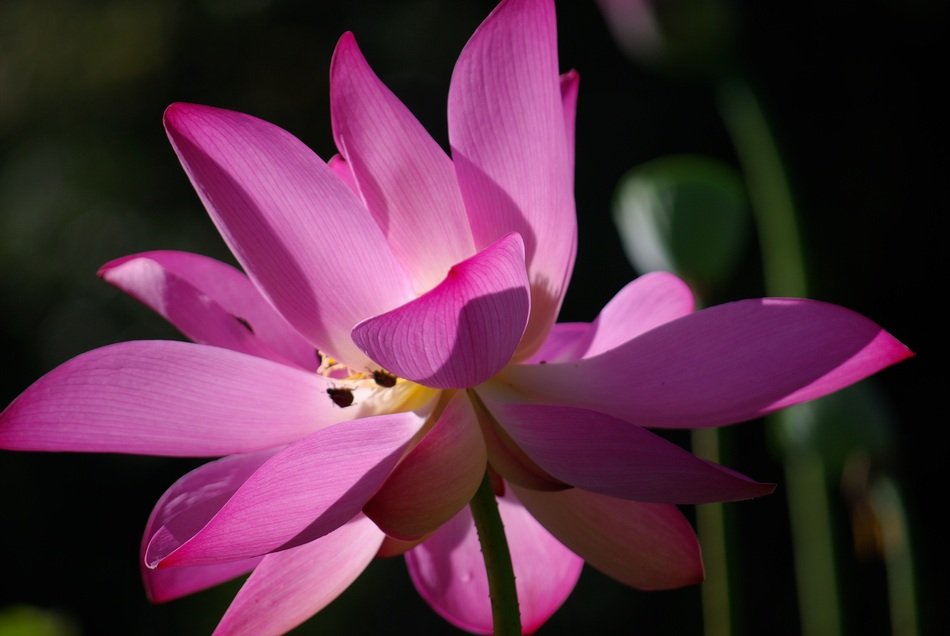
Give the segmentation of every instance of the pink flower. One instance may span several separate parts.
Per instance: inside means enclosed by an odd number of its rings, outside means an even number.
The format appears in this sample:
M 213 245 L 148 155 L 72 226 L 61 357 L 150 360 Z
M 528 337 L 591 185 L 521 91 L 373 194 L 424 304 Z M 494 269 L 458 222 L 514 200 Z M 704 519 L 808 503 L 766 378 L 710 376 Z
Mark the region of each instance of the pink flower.
M 338 43 L 331 69 L 333 129 L 340 155 L 325 163 L 289 133 L 249 115 L 183 103 L 169 107 L 164 121 L 173 146 L 214 222 L 248 275 L 200 255 L 155 251 L 112 261 L 99 274 L 165 316 L 195 343 L 148 341 L 122 343 L 86 353 L 58 367 L 32 385 L 0 415 L 0 448 L 21 450 L 112 452 L 181 456 L 225 456 L 185 475 L 161 497 L 146 528 L 142 549 L 145 584 L 155 601 L 170 600 L 254 570 L 218 626 L 219 633 L 280 633 L 304 621 L 343 591 L 377 554 L 405 553 L 413 583 L 435 610 L 454 624 L 474 632 L 490 632 L 491 620 L 481 555 L 466 506 L 489 466 L 498 476 L 501 509 L 512 552 L 525 631 L 539 627 L 571 592 L 584 561 L 628 585 L 653 590 L 687 585 L 703 578 L 694 532 L 674 504 L 749 499 L 773 488 L 697 458 L 642 428 L 715 426 L 742 421 L 837 390 L 910 355 L 907 349 L 871 321 L 840 307 L 807 300 L 766 299 L 742 301 L 695 312 L 688 287 L 670 274 L 649 274 L 627 285 L 591 324 L 554 324 L 573 267 L 576 231 L 572 184 L 576 73 L 558 76 L 554 9 L 551 0 L 505 0 L 479 28 L 461 54 L 452 78 L 448 107 L 451 160 L 372 72 L 349 33 Z

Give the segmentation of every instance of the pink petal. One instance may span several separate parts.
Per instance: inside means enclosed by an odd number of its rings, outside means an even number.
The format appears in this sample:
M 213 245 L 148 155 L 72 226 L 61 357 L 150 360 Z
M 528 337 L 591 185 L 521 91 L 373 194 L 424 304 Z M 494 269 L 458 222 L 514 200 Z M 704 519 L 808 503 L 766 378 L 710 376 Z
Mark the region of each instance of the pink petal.
M 443 282 L 426 294 L 390 312 L 365 320 L 353 329 L 352 338 L 366 354 L 384 368 L 401 377 L 435 388 L 461 388 L 477 385 L 495 374 L 509 361 L 523 334 L 529 306 L 522 239 L 516 234 L 509 234 L 469 259 L 454 266 Z
M 541 402 L 574 405 L 607 413 L 639 425 L 676 428 L 712 426 L 748 420 L 790 405 L 830 394 L 914 354 L 872 321 L 844 308 L 812 300 L 768 298 L 735 302 L 700 311 L 656 328 L 600 355 L 572 363 L 510 366 L 504 373 L 505 381 Z
M 459 392 L 453 397 L 434 426 L 396 469 L 383 487 L 364 508 L 364 512 L 389 536 L 409 540 L 421 537 L 433 531 L 467 505 L 476 491 L 486 471 L 487 455 L 484 441 L 470 404 L 464 393 Z
M 579 75 L 575 69 L 561 75 L 560 80 L 560 86 L 565 123 L 565 128 L 567 135 L 567 146 L 569 158 L 571 165 L 571 174 L 573 178 L 573 172 L 575 153 L 575 132 L 576 110 L 579 87 Z
M 424 421 L 412 412 L 359 419 L 323 429 L 289 446 L 272 457 L 246 480 L 203 527 L 195 528 L 194 518 L 173 518 L 154 534 L 146 550 L 146 564 L 150 567 L 197 565 L 242 559 L 302 544 L 332 532 L 354 516 L 385 481 Z
M 252 474 L 274 453 L 263 452 L 244 455 L 234 455 L 205 464 L 183 476 L 164 493 L 155 506 L 147 524 L 141 547 L 143 580 L 149 597 L 153 602 L 165 602 L 218 584 L 250 571 L 261 561 L 260 557 L 224 563 L 189 567 L 154 569 L 145 566 L 145 556 L 148 543 L 159 529 L 175 520 L 199 530 Z
M 99 269 L 99 276 L 111 284 L 124 291 L 159 313 L 193 341 L 227 348 L 313 370 L 318 366 L 314 348 L 281 317 L 270 303 L 265 300 L 246 276 L 231 266 L 201 255 L 175 251 L 155 251 L 128 256 L 110 262 Z
M 452 76 L 448 102 L 449 132 L 453 159 L 477 248 L 482 248 L 508 232 L 517 231 L 524 237 L 531 290 L 531 317 L 518 357 L 527 357 L 540 347 L 557 314 L 570 277 L 576 251 L 576 223 L 573 193 L 572 163 L 558 70 L 555 12 L 551 0 L 506 0 L 484 21 L 463 49 Z
M 624 287 L 603 309 L 593 323 L 556 323 L 541 349 L 524 362 L 528 364 L 545 364 L 555 362 L 567 362 L 595 356 L 622 344 L 656 327 L 691 313 L 694 307 L 694 299 L 687 285 L 674 275 L 663 272 L 655 272 L 641 276 Z
M 452 265 L 472 255 L 475 250 L 468 221 L 451 160 L 409 111 L 375 75 L 364 58 L 352 34 L 347 32 L 339 39 L 331 67 L 331 106 L 334 133 L 338 146 L 352 169 L 366 204 L 377 220 L 393 251 L 413 281 L 418 294 L 427 291 L 440 282 Z
M 730 470 L 699 458 L 640 427 L 612 417 L 584 409 L 541 405 L 488 403 L 489 409 L 517 445 L 541 468 L 565 483 L 603 494 L 632 500 L 662 503 L 702 503 L 745 499 L 770 493 L 775 486 L 755 482 Z
M 328 162 L 328 166 L 337 177 L 347 185 L 356 196 L 362 200 L 362 196 L 351 168 L 344 158 L 338 154 L 332 157 Z
M 674 505 L 646 503 L 618 499 L 577 489 L 555 492 L 542 492 L 514 487 L 526 509 L 557 538 L 591 565 L 607 575 L 625 584 L 644 590 L 673 589 L 702 582 L 704 572 L 700 547 L 693 529 L 680 511 Z
M 359 515 L 352 520 L 326 536 L 292 549 L 267 555 L 241 589 L 216 628 L 214 634 L 263 636 L 283 634 L 300 624 L 325 607 L 342 593 L 370 563 L 385 536 L 365 517 Z
M 695 302 L 689 287 L 681 280 L 672 274 L 664 272 L 655 272 L 643 275 L 626 285 L 603 309 L 591 327 L 591 340 L 581 357 L 586 358 L 593 357 L 618 346 L 658 326 L 690 314 L 694 310 Z
M 375 221 L 346 185 L 309 149 L 285 130 L 245 114 L 196 105 L 172 104 L 165 113 L 165 125 L 172 145 L 219 231 L 249 276 L 290 323 L 316 346 L 358 369 L 369 363 L 349 340 L 349 330 L 360 320 L 396 307 L 413 297 L 411 285 Z
M 173 341 L 140 341 L 115 344 L 88 352 L 66 362 L 39 379 L 0 414 L 0 448 L 15 450 L 109 452 L 180 456 L 211 456 L 253 451 L 286 444 L 320 428 L 355 415 L 335 406 L 325 393 L 329 382 L 320 376 L 268 360 L 220 348 Z
M 492 633 L 492 620 L 486 572 L 479 542 L 470 511 L 466 508 L 423 543 L 405 555 L 410 576 L 417 590 L 436 612 L 455 626 L 473 633 L 488 634 Z M 510 491 L 498 503 L 511 554 L 524 634 L 534 632 L 560 607 L 573 590 L 584 562 L 563 546 L 529 514 Z
M 589 345 L 592 337 L 591 331 L 592 327 L 591 323 L 556 323 L 552 328 L 542 347 L 535 352 L 531 357 L 524 361 L 525 364 L 542 364 L 573 361 L 579 359 Z

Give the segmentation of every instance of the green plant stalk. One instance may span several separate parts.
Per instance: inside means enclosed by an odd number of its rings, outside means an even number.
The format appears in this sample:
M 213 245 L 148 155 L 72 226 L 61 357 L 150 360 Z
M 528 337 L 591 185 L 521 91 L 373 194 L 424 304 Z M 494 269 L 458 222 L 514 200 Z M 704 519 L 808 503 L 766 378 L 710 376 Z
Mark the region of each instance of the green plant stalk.
M 769 296 L 807 296 L 807 277 L 791 189 L 776 143 L 762 108 L 752 90 L 742 81 L 735 80 L 722 84 L 719 97 L 720 109 L 744 173 L 761 247 L 766 290 Z M 802 449 L 797 457 L 790 451 L 785 463 L 786 485 L 795 558 L 797 586 L 803 636 L 818 636 L 840 634 L 842 630 L 841 604 L 834 554 L 833 528 L 829 512 L 829 495 L 820 458 L 810 449 Z M 783 428 L 789 415 L 787 410 L 770 416 L 769 426 Z
M 696 505 L 697 530 L 703 550 L 706 576 L 701 588 L 702 597 L 704 636 L 729 636 L 732 632 L 732 625 L 726 528 L 725 524 L 724 505 L 718 504 Z M 718 428 L 694 429 L 691 434 L 691 443 L 694 454 L 701 458 L 720 463 L 720 432 Z
M 469 505 L 473 516 L 486 567 L 493 620 L 493 633 L 497 636 L 521 636 L 521 621 L 513 569 L 509 550 L 495 495 L 487 471 L 481 484 Z
M 917 601 L 913 556 L 910 545 L 909 526 L 901 494 L 894 480 L 888 477 L 883 477 L 873 482 L 871 488 L 871 503 L 881 526 L 884 559 L 886 565 L 888 592 L 891 618 L 892 632 L 895 636 L 917 636 L 920 632 L 920 622 Z

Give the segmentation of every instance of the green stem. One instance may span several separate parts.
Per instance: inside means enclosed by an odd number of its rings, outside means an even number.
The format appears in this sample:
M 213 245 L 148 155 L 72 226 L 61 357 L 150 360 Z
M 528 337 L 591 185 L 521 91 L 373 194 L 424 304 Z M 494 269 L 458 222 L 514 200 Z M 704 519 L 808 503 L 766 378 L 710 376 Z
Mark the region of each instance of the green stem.
M 701 588 L 703 610 L 704 636 L 729 636 L 732 632 L 727 540 L 723 504 L 696 505 L 697 531 L 703 548 L 706 576 Z M 692 447 L 695 454 L 701 458 L 720 463 L 720 430 L 715 428 L 705 428 L 692 430 Z
M 914 571 L 914 562 L 910 544 L 909 525 L 901 494 L 894 480 L 888 477 L 884 477 L 877 480 L 871 487 L 871 501 L 881 526 L 884 556 L 886 567 L 891 616 L 892 632 L 895 636 L 917 636 L 920 632 L 920 621 L 916 599 L 916 579 Z
M 778 148 L 758 99 L 744 82 L 735 80 L 724 85 L 720 92 L 720 108 L 725 123 L 739 157 L 744 174 L 759 236 L 767 291 L 770 295 L 803 297 L 807 292 L 806 274 L 791 188 L 786 175 Z
M 803 297 L 807 295 L 807 277 L 792 192 L 776 141 L 757 97 L 746 83 L 736 80 L 723 85 L 720 92 L 720 109 L 738 155 L 746 181 L 760 242 L 767 295 L 772 296 L 792 296 Z M 840 634 L 842 629 L 841 604 L 834 555 L 834 537 L 824 465 L 816 452 L 809 447 L 787 451 L 785 465 L 789 512 L 795 557 L 796 575 L 803 634 L 809 636 Z M 769 425 L 786 431 L 795 426 L 796 410 L 808 407 L 799 406 L 769 416 Z
M 816 452 L 807 448 L 792 450 L 787 454 L 785 464 L 786 485 L 796 568 L 796 579 L 802 625 L 801 632 L 804 636 L 823 636 L 843 633 L 833 541 L 828 489 L 824 464 Z
M 469 505 L 474 519 L 486 567 L 493 618 L 493 633 L 498 636 L 521 635 L 521 621 L 513 569 L 503 525 L 487 470 L 479 488 Z

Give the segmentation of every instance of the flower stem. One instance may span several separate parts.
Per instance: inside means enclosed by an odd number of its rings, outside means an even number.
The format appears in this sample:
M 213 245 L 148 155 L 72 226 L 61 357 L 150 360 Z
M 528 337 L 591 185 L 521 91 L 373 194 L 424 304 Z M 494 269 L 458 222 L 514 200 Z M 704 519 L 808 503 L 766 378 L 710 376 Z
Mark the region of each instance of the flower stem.
M 474 519 L 485 563 L 487 573 L 493 620 L 493 633 L 498 636 L 521 635 L 520 613 L 511 558 L 502 522 L 488 472 L 486 471 L 483 481 L 469 505 Z

